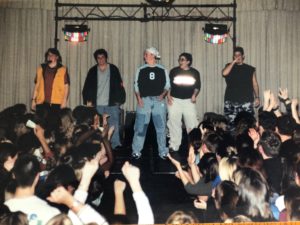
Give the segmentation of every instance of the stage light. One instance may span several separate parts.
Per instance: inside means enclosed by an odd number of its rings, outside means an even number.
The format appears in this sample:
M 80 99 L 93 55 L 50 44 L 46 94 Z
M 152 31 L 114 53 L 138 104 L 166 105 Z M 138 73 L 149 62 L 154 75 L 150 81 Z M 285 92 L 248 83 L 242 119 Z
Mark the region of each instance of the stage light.
M 83 42 L 87 41 L 88 37 L 88 34 L 90 30 L 87 25 L 65 25 L 65 27 L 63 29 L 64 33 L 64 37 L 65 41 L 74 42 Z
M 227 27 L 227 25 L 219 24 L 206 24 L 204 29 L 204 40 L 209 43 L 216 44 L 223 44 L 227 39 L 229 31 Z
M 175 0 L 145 0 L 152 5 L 157 6 L 171 5 Z

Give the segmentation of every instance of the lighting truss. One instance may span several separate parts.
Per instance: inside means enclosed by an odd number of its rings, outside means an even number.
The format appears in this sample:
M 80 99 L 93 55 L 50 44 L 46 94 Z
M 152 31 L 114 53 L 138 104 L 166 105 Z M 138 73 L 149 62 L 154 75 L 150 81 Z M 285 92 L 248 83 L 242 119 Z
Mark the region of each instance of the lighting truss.
M 219 22 L 230 22 L 233 27 L 233 35 L 229 37 L 232 39 L 234 47 L 236 40 L 236 9 L 237 7 L 236 0 L 229 4 L 182 4 L 160 5 L 152 5 L 143 3 L 139 4 L 85 4 L 63 3 L 59 3 L 59 0 L 56 0 L 55 7 L 56 5 L 56 14 L 55 18 L 56 28 L 55 44 L 57 47 L 58 37 L 57 39 L 58 21 L 138 21 L 142 22 L 157 21 L 196 21 Z

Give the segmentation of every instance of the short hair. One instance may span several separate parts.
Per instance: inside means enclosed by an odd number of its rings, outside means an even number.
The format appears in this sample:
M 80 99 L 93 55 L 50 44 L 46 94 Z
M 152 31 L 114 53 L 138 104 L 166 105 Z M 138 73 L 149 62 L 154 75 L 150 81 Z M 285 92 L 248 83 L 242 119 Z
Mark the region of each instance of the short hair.
M 221 134 L 217 132 L 209 132 L 205 134 L 202 141 L 203 141 L 203 144 L 205 144 L 209 151 L 218 155 L 222 158 L 228 156 L 227 148 L 228 146 L 227 142 L 226 142 Z
M 58 58 L 57 62 L 60 64 L 62 63 L 62 58 L 60 53 L 58 49 L 54 48 L 50 48 L 46 51 L 45 56 L 45 62 L 46 64 L 48 60 L 47 57 L 48 59 L 48 54 L 50 53 L 56 55 Z
M 51 171 L 46 180 L 44 184 L 45 194 L 51 195 L 49 194 L 56 188 L 60 186 L 62 186 L 66 188 L 67 190 L 68 186 L 71 186 L 75 188 L 73 189 L 76 189 L 78 185 L 78 181 L 76 177 L 74 169 L 69 165 L 61 164 L 63 165 L 59 165 Z
M 187 213 L 183 211 L 175 211 L 174 213 L 169 216 L 166 222 L 166 224 L 191 224 L 198 223 L 198 220 L 192 212 Z
M 98 49 L 94 52 L 93 56 L 94 54 L 94 58 L 97 62 L 97 56 L 100 55 L 105 55 L 103 56 L 107 59 L 108 58 L 108 54 L 106 50 L 104 49 Z
M 280 150 L 281 144 L 281 140 L 278 134 L 273 131 L 269 130 L 267 130 L 263 132 L 259 142 L 263 148 L 264 151 L 267 156 L 275 157 L 278 156 Z
M 254 115 L 249 112 L 245 111 L 240 111 L 236 116 L 234 120 L 234 124 L 236 131 L 236 133 L 237 135 L 245 132 L 248 133 L 248 129 L 250 128 L 254 128 L 256 125 L 256 120 L 254 116 Z
M 179 58 L 182 57 L 186 58 L 187 61 L 189 61 L 189 66 L 191 66 L 193 61 L 192 54 L 184 52 L 180 54 L 179 57 Z
M 18 187 L 31 187 L 34 182 L 36 176 L 40 171 L 40 165 L 37 159 L 34 155 L 28 154 L 23 154 L 18 157 L 12 170 L 12 172 L 14 176 L 17 188 Z
M 14 144 L 10 143 L 7 143 L 3 142 L 5 143 L 0 143 L 0 166 L 4 167 L 3 166 L 4 164 L 8 159 L 8 157 L 12 157 L 12 158 L 16 156 L 18 152 L 16 146 Z
M 275 131 L 276 123 L 277 118 L 274 113 L 266 111 L 263 111 L 258 114 L 258 119 L 259 125 L 263 127 L 264 130 L 270 130 Z
M 295 129 L 296 123 L 294 119 L 291 115 L 284 115 L 277 118 L 277 124 L 278 132 L 283 135 L 287 135 L 292 136 Z
M 242 47 L 238 46 L 234 48 L 234 52 L 240 52 L 243 56 L 244 54 L 244 49 Z
M 191 130 L 188 135 L 189 143 L 189 144 L 193 146 L 194 150 L 198 150 L 201 146 L 201 139 L 202 135 L 200 130 L 199 128 L 195 128 Z

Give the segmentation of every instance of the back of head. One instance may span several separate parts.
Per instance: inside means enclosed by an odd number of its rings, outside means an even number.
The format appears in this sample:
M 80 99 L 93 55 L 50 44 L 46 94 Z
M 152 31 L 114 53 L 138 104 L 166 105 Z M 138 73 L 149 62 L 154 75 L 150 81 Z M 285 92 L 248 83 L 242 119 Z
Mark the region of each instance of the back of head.
M 278 134 L 277 134 L 273 131 L 269 130 L 265 130 L 267 131 L 264 131 L 260 139 L 260 142 L 259 142 L 263 148 L 264 151 L 267 156 L 272 157 L 276 157 L 278 156 L 281 145 L 281 140 Z
M 8 143 L 2 142 L 4 143 L 0 143 L 0 167 L 3 167 L 4 163 L 7 161 L 8 157 L 12 157 L 12 158 L 16 156 L 18 152 L 16 147 L 12 143 Z
M 226 180 L 231 181 L 233 181 L 233 175 L 236 170 L 238 167 L 238 158 L 235 156 L 228 156 L 230 157 L 225 157 L 220 160 L 219 165 L 219 175 L 222 181 Z
M 223 135 L 217 132 L 207 132 L 203 138 L 203 144 L 205 144 L 208 150 L 213 153 L 218 154 L 221 158 L 226 156 L 228 155 L 227 150 L 228 145 L 224 138 L 223 139 Z
M 291 211 L 289 212 L 286 213 L 289 215 L 289 221 L 300 221 L 300 199 L 294 199 L 292 202 L 291 207 Z
M 252 169 L 248 168 L 242 168 L 235 172 L 234 177 L 235 182 L 239 187 L 239 197 L 240 195 L 238 206 L 239 210 L 241 210 L 240 214 L 246 215 L 251 217 L 255 217 L 267 219 L 272 217 L 268 202 L 269 198 L 269 191 L 267 183 L 263 176 L 258 172 Z
M 189 143 L 189 144 L 193 146 L 194 150 L 198 150 L 201 146 L 201 132 L 199 128 L 195 128 L 191 130 L 188 135 Z
M 76 177 L 75 172 L 71 166 L 69 165 L 60 165 L 53 169 L 47 177 L 47 178 L 44 184 L 47 196 L 56 188 L 59 186 L 62 186 L 68 189 L 68 187 L 72 187 L 75 189 L 77 188 L 78 184 L 77 178 Z
M 226 223 L 249 223 L 253 221 L 248 217 L 243 215 L 238 215 L 232 218 L 227 219 L 223 222 Z
M 12 170 L 17 187 L 29 187 L 33 185 L 35 178 L 40 171 L 40 165 L 36 157 L 30 154 L 24 154 L 19 156 L 15 163 L 14 167 Z
M 241 134 L 248 131 L 249 128 L 254 128 L 256 125 L 256 120 L 254 116 L 250 113 L 246 111 L 243 111 L 239 112 L 234 120 L 235 130 L 237 135 Z
M 33 132 L 28 132 L 30 133 L 26 133 L 22 135 L 21 135 L 17 142 L 17 146 L 20 151 L 20 152 L 27 153 L 33 152 L 33 150 L 39 147 L 40 147 L 40 143 L 36 136 L 35 136 Z
M 11 225 L 29 225 L 29 222 L 27 218 L 27 215 L 22 212 L 18 211 L 16 212 L 11 212 L 5 215 L 0 217 L 0 224 Z
M 236 135 L 235 144 L 238 154 L 239 153 L 243 151 L 243 149 L 253 148 L 254 144 L 253 140 L 252 140 L 248 134 L 248 132 L 243 132 L 245 133 L 239 134 L 237 137 Z
M 259 125 L 263 127 L 264 130 L 270 130 L 275 131 L 277 118 L 276 117 L 274 113 L 266 111 L 263 111 L 259 113 L 258 116 Z
M 198 223 L 198 219 L 196 218 L 192 212 L 187 213 L 182 211 L 175 211 L 174 213 L 170 215 L 166 222 L 166 224 L 193 224 Z
M 215 192 L 215 198 L 214 196 L 216 208 L 218 209 L 221 214 L 225 213 L 227 218 L 228 217 L 232 217 L 236 215 L 236 205 L 238 201 L 239 195 L 238 188 L 236 184 L 230 181 L 223 181 L 216 187 Z
M 94 107 L 78 106 L 73 110 L 73 117 L 75 118 L 76 122 L 76 124 L 85 124 L 92 125 L 92 124 L 94 121 L 94 116 L 97 115 L 97 112 L 95 108 Z
M 296 123 L 294 119 L 293 119 L 291 115 L 284 115 L 282 116 L 277 118 L 277 126 L 279 134 L 284 135 L 292 136 L 295 129 Z
M 213 153 L 207 153 L 203 155 L 204 156 L 200 159 L 199 166 L 198 164 L 201 174 L 203 174 L 205 181 L 205 183 L 211 182 L 215 180 L 215 179 L 218 175 L 218 162 L 215 154 Z
M 73 225 L 73 224 L 70 218 L 65 214 L 59 214 L 55 216 L 49 220 L 46 224 L 47 225 Z

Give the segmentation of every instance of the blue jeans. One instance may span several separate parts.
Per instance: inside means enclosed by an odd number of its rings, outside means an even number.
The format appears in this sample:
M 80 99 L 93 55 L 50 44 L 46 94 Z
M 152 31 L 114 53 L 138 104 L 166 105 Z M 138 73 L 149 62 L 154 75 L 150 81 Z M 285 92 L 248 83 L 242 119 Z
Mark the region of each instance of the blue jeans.
M 159 155 L 161 157 L 165 156 L 168 152 L 168 148 L 166 146 L 166 107 L 165 100 L 159 101 L 158 97 L 143 97 L 144 106 L 142 108 L 137 105 L 136 118 L 134 128 L 134 134 L 132 146 L 133 154 L 140 155 L 144 145 L 145 137 L 152 113 L 152 119 L 155 127 L 157 139 Z
M 120 112 L 119 106 L 97 106 L 96 108 L 98 113 L 100 114 L 104 114 L 105 113 L 111 116 L 108 119 L 108 123 L 109 127 L 115 126 L 114 127 L 114 132 L 112 136 L 111 141 L 112 148 L 114 148 L 121 145 L 120 140 L 119 130 Z

